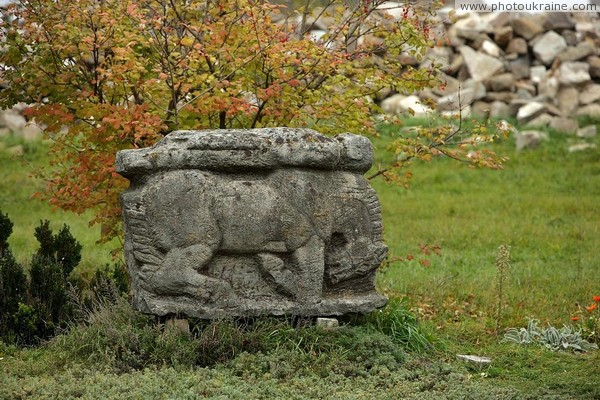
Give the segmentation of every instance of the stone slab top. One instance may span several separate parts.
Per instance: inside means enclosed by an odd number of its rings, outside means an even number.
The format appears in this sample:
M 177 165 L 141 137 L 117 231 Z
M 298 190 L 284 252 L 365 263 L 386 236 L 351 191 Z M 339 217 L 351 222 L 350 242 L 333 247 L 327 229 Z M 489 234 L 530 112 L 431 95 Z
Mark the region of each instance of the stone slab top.
M 131 180 L 161 171 L 185 169 L 199 169 L 234 172 L 234 171 L 267 170 L 285 167 L 330 170 L 344 170 L 364 173 L 371 167 L 373 160 L 373 148 L 369 139 L 363 136 L 347 133 L 331 137 L 325 136 L 313 130 L 304 128 L 261 128 L 256 129 L 184 130 L 173 131 L 152 147 L 118 151 L 116 158 L 116 169 L 119 174 Z

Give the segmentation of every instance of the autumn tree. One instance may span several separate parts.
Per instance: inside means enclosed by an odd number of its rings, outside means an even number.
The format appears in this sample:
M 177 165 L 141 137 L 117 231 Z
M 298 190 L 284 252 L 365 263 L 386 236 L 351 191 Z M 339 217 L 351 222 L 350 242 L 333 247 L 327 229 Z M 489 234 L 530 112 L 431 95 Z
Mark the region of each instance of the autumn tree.
M 92 207 L 97 211 L 93 223 L 101 223 L 105 240 L 119 233 L 118 193 L 126 187 L 126 181 L 114 172 L 114 157 L 117 150 L 152 145 L 165 134 L 176 129 L 287 127 L 312 127 L 324 133 L 351 132 L 361 134 L 374 134 L 382 113 L 374 99 L 383 88 L 408 93 L 437 84 L 435 68 L 415 69 L 402 64 L 402 53 L 420 58 L 433 43 L 429 12 L 380 0 L 331 0 L 317 7 L 308 0 L 304 7 L 295 11 L 259 0 L 18 0 L 4 13 L 3 46 L 0 56 L 1 74 L 6 88 L 0 91 L 0 105 L 6 108 L 20 101 L 30 105 L 26 115 L 45 127 L 45 133 L 52 141 L 52 171 L 46 174 L 48 186 L 43 196 L 58 207 L 80 213 Z M 497 165 L 495 156 L 467 157 L 467 144 L 475 144 L 451 129 L 425 130 L 415 137 L 398 138 L 390 149 L 400 156 L 378 174 L 393 178 L 409 160 L 441 153 L 470 162 Z M 314 26 L 326 27 L 317 38 Z

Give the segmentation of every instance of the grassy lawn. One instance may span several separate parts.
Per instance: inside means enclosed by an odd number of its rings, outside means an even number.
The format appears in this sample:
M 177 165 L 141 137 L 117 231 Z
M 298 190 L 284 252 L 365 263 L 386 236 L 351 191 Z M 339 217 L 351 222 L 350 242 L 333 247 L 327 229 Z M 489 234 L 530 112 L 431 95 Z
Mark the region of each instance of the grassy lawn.
M 494 327 L 486 322 L 496 308 L 495 278 L 496 274 L 495 259 L 498 246 L 505 243 L 511 246 L 512 267 L 506 291 L 504 326 L 520 325 L 529 317 L 554 324 L 569 323 L 577 304 L 589 304 L 593 295 L 600 291 L 600 198 L 600 155 L 595 151 L 568 154 L 567 149 L 568 137 L 555 136 L 550 142 L 533 151 L 514 152 L 511 142 L 496 146 L 494 150 L 511 158 L 502 171 L 473 170 L 446 158 L 415 165 L 412 186 L 409 190 L 380 181 L 373 182 L 381 198 L 386 240 L 393 256 L 419 255 L 419 243 L 441 246 L 441 256 L 429 256 L 430 266 L 424 267 L 415 262 L 391 262 L 380 275 L 381 288 L 389 293 L 407 295 L 423 308 L 424 316 L 432 313 L 439 324 L 456 325 L 457 320 L 471 321 L 477 318 L 482 331 Z M 375 146 L 382 148 L 387 140 L 384 136 Z
M 600 156 L 599 150 L 568 154 L 567 148 L 572 138 L 553 134 L 550 141 L 535 150 L 516 153 L 512 141 L 494 145 L 493 149 L 511 158 L 503 171 L 473 170 L 445 158 L 413 165 L 414 177 L 409 190 L 387 183 L 380 177 L 372 181 L 382 201 L 385 238 L 390 248 L 390 260 L 378 274 L 378 288 L 392 298 L 404 298 L 434 346 L 426 352 L 409 351 L 383 333 L 354 324 L 334 332 L 310 328 L 292 330 L 274 324 L 260 334 L 259 345 L 238 354 L 233 346 L 230 357 L 207 367 L 192 367 L 181 360 L 204 351 L 210 356 L 237 337 L 246 346 L 254 340 L 218 326 L 208 329 L 219 340 L 189 350 L 187 340 L 164 332 L 153 335 L 142 321 L 131 325 L 132 314 L 119 331 L 120 319 L 111 313 L 95 325 L 112 332 L 111 343 L 102 345 L 98 334 L 80 326 L 40 349 L 20 350 L 0 344 L 0 399 L 34 398 L 147 399 L 166 398 L 281 399 L 600 399 L 600 351 L 590 353 L 552 352 L 536 345 L 522 346 L 500 342 L 505 328 L 526 326 L 529 317 L 537 319 L 543 327 L 565 325 L 600 292 Z M 57 229 L 66 222 L 84 246 L 82 263 L 76 273 L 86 274 L 111 261 L 108 252 L 119 244 L 94 245 L 99 231 L 87 227 L 89 217 L 51 211 L 47 206 L 29 198 L 30 192 L 42 189 L 40 182 L 28 178 L 28 166 L 40 167 L 47 163 L 43 144 L 26 145 L 24 158 L 19 161 L 0 149 L 0 210 L 10 216 L 16 227 L 10 242 L 17 259 L 26 263 L 36 246 L 32 233 L 40 219 L 49 219 Z M 512 265 L 501 295 L 497 289 L 496 254 L 501 244 L 510 245 Z M 456 360 L 457 353 L 491 357 L 491 364 L 481 367 Z M 382 150 L 395 133 L 391 131 L 374 141 L 380 161 L 389 157 Z M 141 351 L 123 355 L 123 350 L 132 348 L 131 342 L 151 337 L 147 346 L 142 343 L 136 349 L 152 349 L 149 355 Z M 440 247 L 440 254 L 420 255 L 420 244 Z M 3 138 L 0 148 L 17 144 Z M 125 342 L 118 352 L 112 352 L 119 341 Z M 497 312 L 499 296 L 502 300 L 500 319 Z

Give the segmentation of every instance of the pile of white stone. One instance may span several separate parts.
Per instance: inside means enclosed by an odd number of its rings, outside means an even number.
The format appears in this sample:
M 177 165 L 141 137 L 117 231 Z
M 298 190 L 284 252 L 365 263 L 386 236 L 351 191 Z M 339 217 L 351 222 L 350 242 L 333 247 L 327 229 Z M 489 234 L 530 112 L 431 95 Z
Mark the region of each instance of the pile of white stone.
M 407 57 L 406 62 L 419 67 L 426 67 L 433 63 L 441 66 L 443 87 L 423 91 L 409 96 L 398 94 L 385 98 L 381 104 L 385 112 L 393 114 L 404 114 L 409 108 L 419 116 L 432 111 L 424 104 L 433 99 L 440 113 L 456 113 L 460 111 L 462 116 L 505 118 L 514 117 L 519 124 L 534 127 L 549 127 L 557 131 L 588 139 L 596 135 L 596 125 L 579 126 L 580 115 L 600 119 L 600 16 L 596 13 L 559 13 L 539 14 L 493 13 L 479 14 L 471 13 L 452 17 L 441 15 L 440 22 L 444 28 L 447 45 L 431 49 L 421 61 Z M 526 136 L 535 141 L 543 140 L 544 133 L 530 130 Z M 517 147 L 528 147 L 528 140 L 523 136 Z

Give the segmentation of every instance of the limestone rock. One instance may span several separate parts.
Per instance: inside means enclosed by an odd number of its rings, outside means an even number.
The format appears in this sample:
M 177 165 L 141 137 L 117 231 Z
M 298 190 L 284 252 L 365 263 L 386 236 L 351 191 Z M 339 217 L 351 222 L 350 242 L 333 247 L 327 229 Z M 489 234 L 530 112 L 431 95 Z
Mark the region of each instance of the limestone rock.
M 482 86 L 474 85 L 469 86 L 465 83 L 465 87 L 456 92 L 440 97 L 437 102 L 439 112 L 440 111 L 454 111 L 471 104 L 476 100 L 485 96 L 485 87 L 481 93 Z
M 486 39 L 482 43 L 480 50 L 484 53 L 493 57 L 497 58 L 501 56 L 502 55 L 502 51 L 498 45 L 491 41 Z
M 506 49 L 506 53 L 515 53 L 520 55 L 524 55 L 527 54 L 528 50 L 528 45 L 526 41 L 522 38 L 515 38 L 511 40 Z
M 592 143 L 580 143 L 569 146 L 568 151 L 571 153 L 584 151 L 597 148 L 596 144 Z
M 472 115 L 485 120 L 486 119 L 490 116 L 491 111 L 489 103 L 482 101 L 477 101 L 473 103 L 471 107 L 471 111 Z
M 438 76 L 439 81 L 443 84 L 443 87 L 437 86 L 432 88 L 433 92 L 439 96 L 445 95 L 449 93 L 454 93 L 458 91 L 462 83 L 457 79 L 453 78 L 453 77 L 443 73 L 440 73 Z
M 527 98 L 531 98 L 535 96 L 537 92 L 536 86 L 529 81 L 525 80 L 518 80 L 515 85 L 517 89 L 518 95 L 521 93 L 527 93 Z M 519 97 L 523 97 L 522 95 Z
M 396 115 L 401 114 L 403 110 L 400 107 L 399 102 L 407 96 L 400 94 L 395 94 L 388 97 L 381 101 L 381 107 L 384 113 L 391 115 Z
M 516 58 L 515 60 L 509 62 L 509 70 L 513 74 L 515 79 L 522 79 L 530 77 L 530 59 L 526 56 Z
M 555 76 L 551 76 L 545 75 L 541 80 L 538 85 L 538 93 L 545 98 L 549 100 L 555 99 L 555 98 L 559 92 L 559 85 L 560 87 L 559 79 Z
M 557 33 L 553 31 L 549 31 L 542 36 L 535 44 L 533 47 L 533 51 L 536 57 L 546 65 L 550 65 L 557 56 L 567 48 L 567 45 L 565 39 Z
M 492 91 L 515 91 L 515 76 L 511 73 L 502 73 L 492 77 L 486 81 L 486 86 Z
M 578 21 L 575 25 L 575 30 L 579 33 L 592 35 L 597 34 L 598 26 L 597 27 L 598 23 L 597 21 Z
M 464 66 L 464 57 L 459 53 L 458 53 L 453 56 L 449 68 L 444 70 L 444 72 L 448 74 L 453 74 L 457 72 L 455 71 L 460 71 Z
M 29 122 L 23 127 L 22 131 L 22 135 L 24 139 L 28 141 L 40 139 L 43 133 L 43 129 L 38 125 L 34 122 Z
M 584 106 L 577 109 L 576 114 L 579 116 L 588 116 L 593 117 L 600 118 L 600 104 L 596 103 L 592 103 Z
M 554 130 L 568 134 L 573 134 L 578 130 L 579 126 L 577 120 L 571 118 L 557 117 L 552 120 L 549 125 Z
M 558 59 L 564 62 L 567 61 L 577 61 L 594 54 L 595 48 L 593 44 L 587 41 L 580 43 L 576 46 L 569 47 L 564 51 L 558 55 Z
M 326 316 L 369 312 L 385 304 L 386 299 L 375 291 L 375 273 L 388 251 L 382 239 L 381 209 L 375 192 L 362 175 L 372 164 L 373 150 L 369 140 L 360 136 L 346 134 L 330 138 L 308 129 L 267 128 L 250 130 L 175 131 L 150 148 L 117 152 L 116 170 L 132 183 L 121 196 L 125 233 L 125 255 L 131 278 L 134 307 L 140 311 L 161 316 L 175 314 L 208 319 L 236 316 L 279 315 Z
M 500 101 L 495 101 L 490 104 L 490 116 L 493 118 L 508 118 L 510 115 L 510 110 L 509 106 L 505 103 Z
M 399 60 L 402 65 L 418 66 L 419 64 L 419 60 L 414 56 L 408 53 L 404 52 L 399 55 Z
M 491 77 L 497 73 L 503 70 L 504 66 L 500 60 L 482 53 L 479 53 L 467 46 L 461 46 L 459 50 L 463 57 L 472 78 L 477 81 L 482 81 Z
M 507 25 L 496 28 L 494 31 L 494 42 L 502 47 L 506 47 L 513 38 L 513 30 L 512 26 Z
M 471 116 L 472 114 L 472 109 L 470 105 L 464 105 L 460 108 L 456 108 L 440 112 L 441 116 L 449 118 L 467 118 Z
M 530 17 L 520 17 L 522 18 L 517 18 L 512 21 L 512 25 L 515 33 L 525 39 L 528 40 L 532 39 L 535 36 L 543 32 L 544 30 L 543 26 L 538 19 Z
M 7 128 L 13 132 L 20 132 L 24 128 L 27 123 L 26 119 L 16 110 L 12 109 L 0 111 L 0 125 Z
M 572 30 L 562 30 L 561 34 L 565 40 L 568 46 L 576 46 L 580 41 L 579 34 L 576 32 Z
M 562 84 L 570 85 L 571 84 L 577 84 L 589 81 L 591 77 L 589 73 L 589 65 L 584 62 L 574 62 L 564 62 L 560 65 L 559 70 L 559 79 Z
M 579 100 L 581 104 L 588 104 L 596 102 L 600 99 L 600 84 L 591 83 L 585 86 L 579 95 Z
M 395 115 L 405 114 L 412 110 L 415 116 L 423 116 L 432 112 L 431 108 L 423 104 L 418 96 L 414 95 L 408 96 L 397 94 L 383 100 L 381 104 L 382 109 L 388 114 Z
M 422 61 L 420 64 L 420 68 L 429 68 L 433 65 L 439 65 L 441 69 L 446 68 L 450 65 L 450 59 L 452 52 L 450 48 L 446 47 L 436 47 L 428 49 Z
M 538 65 L 536 66 L 532 66 L 530 69 L 530 76 L 531 80 L 535 83 L 539 83 L 545 78 L 547 71 L 546 67 L 542 65 Z
M 525 122 L 529 121 L 539 115 L 545 111 L 546 107 L 543 103 L 537 102 L 529 102 L 519 108 L 516 117 L 519 122 Z
M 600 78 L 600 57 L 596 56 L 592 56 L 588 57 L 587 62 L 589 66 L 589 73 L 592 78 L 596 78 L 596 79 Z
M 487 357 L 484 357 L 472 355 L 457 355 L 457 358 L 461 360 L 467 361 L 476 365 L 479 367 L 488 366 L 491 364 L 491 359 Z
M 554 30 L 573 29 L 575 26 L 575 24 L 568 13 L 562 12 L 555 12 L 551 13 L 547 13 L 545 22 L 543 24 L 543 28 L 547 30 Z
M 490 92 L 486 94 L 485 100 L 490 102 L 501 101 L 499 102 L 509 103 L 516 98 L 516 94 L 513 92 L 506 91 L 504 92 Z
M 339 327 L 339 320 L 335 318 L 328 318 L 320 317 L 316 319 L 315 325 L 324 329 L 328 330 L 335 329 Z
M 454 25 L 456 32 L 457 36 L 468 39 L 473 40 L 477 37 L 482 33 L 494 31 L 492 27 L 485 19 L 481 18 L 479 14 L 475 13 L 471 13 L 465 18 L 458 20 Z
M 485 13 L 480 16 L 484 19 L 495 29 L 510 25 L 510 23 L 514 17 L 512 13 L 504 12 L 496 12 L 492 13 Z
M 578 129 L 576 133 L 576 136 L 582 138 L 587 139 L 595 137 L 597 134 L 597 129 L 596 125 L 588 125 L 588 126 Z
M 547 113 L 542 113 L 533 119 L 528 122 L 527 121 L 526 127 L 533 128 L 533 127 L 538 128 L 546 127 L 550 125 L 552 123 L 555 118 L 549 114 Z
M 545 131 L 529 130 L 520 132 L 515 135 L 516 141 L 516 148 L 518 152 L 524 149 L 532 149 L 537 147 L 544 141 L 548 140 L 548 135 Z
M 577 107 L 579 102 L 578 98 L 579 94 L 578 90 L 575 87 L 566 86 L 559 89 L 557 96 L 558 105 L 560 109 L 563 116 L 568 117 L 572 116 L 573 113 Z
M 476 100 L 482 99 L 486 96 L 487 92 L 485 86 L 482 82 L 472 79 L 466 79 L 462 84 L 462 88 L 465 90 L 473 90 L 473 99 Z
M 550 114 L 554 116 L 559 116 L 563 115 L 562 110 L 558 107 L 551 103 L 545 103 L 546 109 L 546 111 Z
M 516 92 L 517 98 L 518 99 L 533 99 L 533 97 L 534 97 L 530 91 L 522 88 L 518 88 Z

